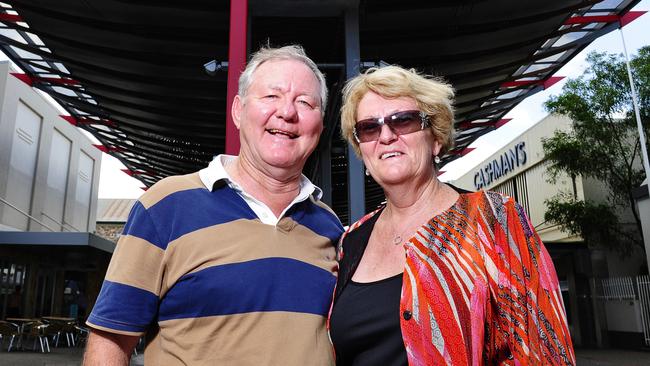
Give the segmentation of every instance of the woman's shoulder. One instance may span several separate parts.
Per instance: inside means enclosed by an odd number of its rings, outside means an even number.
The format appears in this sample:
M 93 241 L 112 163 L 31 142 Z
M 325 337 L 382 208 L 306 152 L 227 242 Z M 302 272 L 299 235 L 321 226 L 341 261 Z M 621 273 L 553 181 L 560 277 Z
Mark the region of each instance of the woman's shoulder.
M 488 190 L 481 190 L 481 191 L 461 193 L 461 198 L 464 202 L 465 209 L 467 210 L 469 216 L 474 216 L 476 215 L 484 217 L 487 215 L 496 218 L 500 223 L 505 223 L 505 218 L 513 214 L 522 215 L 526 211 L 511 197 L 502 193 Z
M 350 225 L 345 231 L 344 236 L 349 233 L 357 229 L 381 212 L 383 210 L 384 206 L 382 204 L 382 206 L 371 212 L 365 215 L 357 221 Z
M 471 202 L 476 205 L 476 204 L 487 203 L 495 205 L 504 205 L 509 201 L 513 201 L 511 197 L 498 192 L 486 190 L 471 191 L 461 188 L 449 183 L 445 184 L 455 191 L 460 195 L 461 199 Z
M 507 195 L 503 194 L 499 192 L 486 190 L 482 190 L 478 191 L 460 193 L 461 197 L 462 197 L 476 207 L 497 209 L 502 207 L 511 206 L 516 204 L 515 200 L 511 197 Z
M 349 243 L 350 233 L 355 233 L 351 236 L 359 235 L 363 235 L 363 230 L 361 230 L 361 234 L 357 234 L 357 230 L 374 219 L 378 217 L 377 215 L 381 212 L 384 207 L 383 204 L 381 207 L 365 215 L 360 219 L 346 228 L 344 232 L 340 238 L 337 247 L 337 260 L 341 261 L 344 256 L 344 243 L 348 243 Z M 345 245 L 347 248 L 347 244 Z
M 530 223 L 525 208 L 512 197 L 499 192 L 491 191 L 478 191 L 466 194 L 467 206 L 472 210 L 482 211 L 480 216 L 491 216 L 495 220 L 488 220 L 499 224 L 505 229 L 510 228 L 512 224 L 521 226 L 528 235 L 532 235 L 533 228 Z

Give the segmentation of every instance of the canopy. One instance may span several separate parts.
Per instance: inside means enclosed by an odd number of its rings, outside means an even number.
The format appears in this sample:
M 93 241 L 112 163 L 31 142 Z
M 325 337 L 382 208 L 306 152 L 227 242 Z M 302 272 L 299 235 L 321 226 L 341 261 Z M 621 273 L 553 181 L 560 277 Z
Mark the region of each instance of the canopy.
M 172 1 L 162 0 L 125 1 L 121 0 L 4 0 L 0 5 L 0 47 L 26 74 L 16 76 L 51 95 L 69 112 L 68 121 L 93 134 L 102 143 L 101 149 L 122 161 L 132 175 L 148 187 L 163 177 L 195 171 L 207 165 L 213 156 L 225 151 L 227 66 L 229 52 L 230 2 L 203 0 Z M 359 68 L 386 63 L 411 67 L 446 78 L 456 88 L 456 146 L 443 159 L 443 164 L 462 156 L 471 142 L 507 122 L 502 117 L 520 101 L 558 81 L 551 75 L 597 37 L 618 27 L 621 19 L 639 0 L 538 0 L 440 1 L 418 0 L 329 1 L 321 0 L 248 0 L 247 49 L 253 51 L 263 44 L 280 45 L 300 42 L 327 75 L 331 97 L 325 120 L 326 128 L 318 152 L 308 162 L 305 173 L 318 184 L 330 185 L 328 199 L 344 222 L 348 222 L 348 148 L 339 133 L 340 90 L 345 79 L 350 50 L 346 37 L 358 36 Z M 365 178 L 365 207 L 374 208 L 383 198 L 383 193 L 371 178 Z M 217 67 L 209 74 L 204 66 L 211 61 Z M 350 29 L 350 16 L 357 27 Z

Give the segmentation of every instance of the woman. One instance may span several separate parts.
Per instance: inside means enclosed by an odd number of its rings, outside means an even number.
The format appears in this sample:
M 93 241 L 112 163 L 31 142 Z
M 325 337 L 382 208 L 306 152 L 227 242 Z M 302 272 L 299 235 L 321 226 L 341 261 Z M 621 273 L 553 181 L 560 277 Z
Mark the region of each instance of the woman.
M 511 199 L 493 192 L 458 192 L 437 179 L 435 164 L 451 145 L 453 127 L 452 88 L 445 83 L 396 66 L 391 66 L 369 71 L 349 81 L 344 90 L 344 103 L 342 109 L 342 133 L 363 160 L 367 170 L 384 190 L 387 200 L 385 205 L 353 224 L 341 240 L 339 249 L 340 269 L 330 321 L 331 336 L 336 350 L 338 365 L 573 365 L 575 360 L 556 275 L 551 259 L 520 206 Z

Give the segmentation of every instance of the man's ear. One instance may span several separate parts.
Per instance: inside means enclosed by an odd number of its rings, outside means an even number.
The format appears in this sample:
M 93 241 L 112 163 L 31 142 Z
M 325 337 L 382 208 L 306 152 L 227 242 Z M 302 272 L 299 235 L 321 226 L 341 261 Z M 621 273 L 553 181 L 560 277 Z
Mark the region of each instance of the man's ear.
M 243 103 L 242 99 L 240 95 L 236 95 L 233 100 L 233 102 L 231 108 L 231 115 L 234 123 L 238 130 L 240 129 L 241 117 L 241 115 L 243 107 Z

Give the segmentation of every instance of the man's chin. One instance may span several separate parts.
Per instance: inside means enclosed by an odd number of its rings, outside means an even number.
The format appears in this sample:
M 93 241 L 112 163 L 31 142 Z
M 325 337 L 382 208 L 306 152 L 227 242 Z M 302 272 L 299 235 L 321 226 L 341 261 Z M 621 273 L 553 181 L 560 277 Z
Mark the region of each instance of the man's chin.
M 270 156 L 264 159 L 265 163 L 271 167 L 278 169 L 295 170 L 302 170 L 306 162 L 306 159 L 301 159 L 296 156 L 297 155 L 287 154 L 278 155 Z

